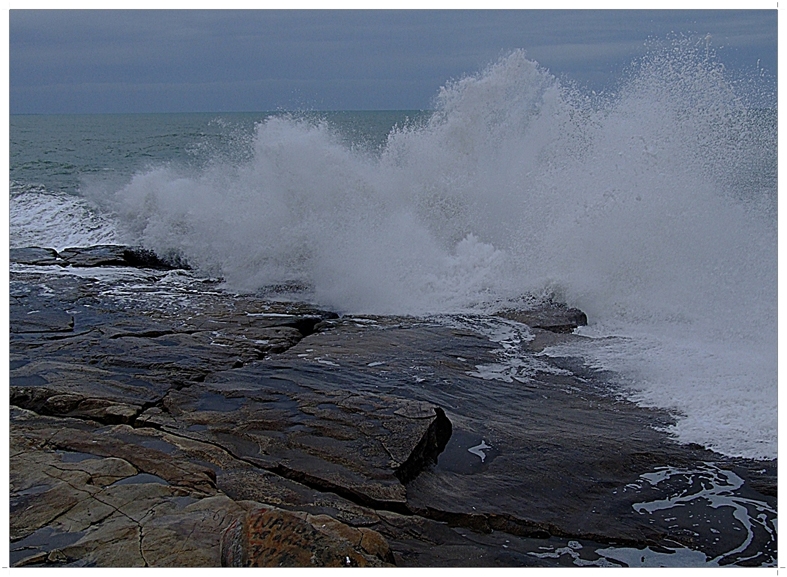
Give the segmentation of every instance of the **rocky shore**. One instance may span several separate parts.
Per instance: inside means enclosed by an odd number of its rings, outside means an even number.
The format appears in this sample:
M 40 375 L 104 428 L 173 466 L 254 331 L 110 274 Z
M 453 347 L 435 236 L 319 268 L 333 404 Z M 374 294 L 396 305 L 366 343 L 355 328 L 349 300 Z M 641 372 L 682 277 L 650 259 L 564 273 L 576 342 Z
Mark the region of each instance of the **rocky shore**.
M 673 417 L 623 401 L 609 389 L 603 376 L 573 359 L 553 359 L 537 354 L 545 345 L 576 337 L 570 330 L 587 321 L 582 312 L 556 305 L 480 318 L 429 319 L 342 316 L 269 293 L 235 295 L 222 290 L 218 281 L 196 277 L 181 262 L 168 262 L 147 251 L 128 247 L 102 246 L 60 251 L 41 248 L 12 249 L 10 295 L 10 545 L 12 566 L 340 566 L 776 565 L 776 463 L 728 458 L 694 445 L 678 445 L 663 432 Z M 507 334 L 504 346 L 477 328 L 493 325 Z M 506 372 L 513 354 L 526 372 Z

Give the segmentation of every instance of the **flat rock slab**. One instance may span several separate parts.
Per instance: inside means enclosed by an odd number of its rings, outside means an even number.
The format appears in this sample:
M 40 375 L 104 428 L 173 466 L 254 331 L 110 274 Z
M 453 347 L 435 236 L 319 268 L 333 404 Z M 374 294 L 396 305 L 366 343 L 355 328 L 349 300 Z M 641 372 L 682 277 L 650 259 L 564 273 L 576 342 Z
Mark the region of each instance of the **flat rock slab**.
M 11 263 L 46 266 L 53 265 L 64 265 L 63 260 L 54 249 L 49 248 L 31 247 L 24 247 L 20 248 L 11 248 L 9 251 L 9 258 Z
M 363 525 L 379 523 L 379 516 L 342 499 L 316 493 L 307 487 L 252 466 L 213 445 L 173 435 L 146 427 L 102 426 L 85 419 L 47 417 L 12 406 L 10 509 L 11 513 L 11 564 L 18 566 L 219 566 L 222 562 L 222 539 L 227 529 L 244 521 L 249 510 L 259 511 L 265 502 L 310 508 L 315 513 L 296 512 L 292 515 L 313 525 L 325 537 L 319 542 L 295 538 L 301 533 L 297 525 L 289 538 L 280 530 L 275 540 L 290 539 L 287 551 L 269 552 L 265 559 L 274 566 L 287 564 L 288 555 L 309 559 L 317 552 L 320 563 L 333 564 L 349 556 L 353 565 L 379 566 L 393 560 L 385 538 Z M 229 497 L 217 484 L 231 491 L 240 489 L 238 497 Z M 355 529 L 338 520 L 337 516 L 362 526 Z M 263 565 L 259 556 L 252 555 L 249 565 Z M 249 494 L 262 498 L 258 501 L 248 499 Z M 283 510 L 279 516 L 293 517 Z
M 576 312 L 556 304 L 533 318 L 533 307 L 497 317 L 446 317 L 432 320 L 386 317 L 344 317 L 275 296 L 227 294 L 215 280 L 195 277 L 190 272 L 130 264 L 124 247 L 92 247 L 58 254 L 45 249 L 18 249 L 10 284 L 11 515 L 12 563 L 20 565 L 178 566 L 271 565 L 376 565 L 445 566 L 774 565 L 776 557 L 776 463 L 727 458 L 695 446 L 676 445 L 663 431 L 673 417 L 620 400 L 604 378 L 573 359 L 554 359 L 538 354 L 551 343 L 580 337 L 565 331 L 586 321 Z M 276 555 L 265 543 L 282 543 Z
M 22 409 L 12 408 L 10 478 L 11 516 L 11 563 L 16 565 L 185 566 L 217 565 L 220 560 L 219 533 L 244 512 L 243 507 L 215 490 L 210 470 L 191 462 L 173 459 L 159 448 L 124 442 L 123 435 L 131 430 L 99 427 L 87 420 L 44 417 Z
M 13 311 L 11 321 L 11 332 L 16 333 L 71 333 L 74 329 L 74 316 L 64 311 L 48 311 L 44 312 L 35 310 L 27 311 L 23 316 L 18 309 Z
M 404 483 L 415 477 L 425 467 L 433 463 L 450 436 L 450 423 L 438 406 L 392 396 L 350 391 L 334 382 L 334 390 L 317 392 L 290 380 L 279 378 L 264 367 L 252 365 L 233 371 L 226 371 L 211 377 L 199 386 L 169 393 L 160 405 L 140 415 L 139 422 L 222 446 L 236 456 L 282 475 L 319 488 L 348 496 L 364 504 L 389 507 L 402 507 L 407 499 Z

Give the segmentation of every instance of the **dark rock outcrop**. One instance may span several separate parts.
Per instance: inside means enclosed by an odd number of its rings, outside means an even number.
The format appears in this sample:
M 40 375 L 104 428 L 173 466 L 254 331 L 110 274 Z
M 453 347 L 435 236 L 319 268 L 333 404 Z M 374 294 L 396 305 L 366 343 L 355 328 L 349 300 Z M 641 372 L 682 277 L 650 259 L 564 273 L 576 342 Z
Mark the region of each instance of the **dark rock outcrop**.
M 563 303 L 546 302 L 538 305 L 531 309 L 523 310 L 504 310 L 497 313 L 498 316 L 525 324 L 533 328 L 542 329 L 557 333 L 569 333 L 580 326 L 585 326 L 588 322 L 586 314 L 579 309 L 568 307 Z
M 9 258 L 11 263 L 16 263 L 20 264 L 46 266 L 51 265 L 64 265 L 56 250 L 49 248 L 27 247 L 21 248 L 11 248 L 9 252 Z
M 50 265 L 85 267 L 118 266 L 153 269 L 158 270 L 189 269 L 188 264 L 179 257 L 174 257 L 167 259 L 159 257 L 155 252 L 139 247 L 130 247 L 119 245 L 98 245 L 87 247 L 75 247 L 63 249 L 59 252 L 50 248 L 28 247 L 10 249 L 10 263 L 45 266 Z

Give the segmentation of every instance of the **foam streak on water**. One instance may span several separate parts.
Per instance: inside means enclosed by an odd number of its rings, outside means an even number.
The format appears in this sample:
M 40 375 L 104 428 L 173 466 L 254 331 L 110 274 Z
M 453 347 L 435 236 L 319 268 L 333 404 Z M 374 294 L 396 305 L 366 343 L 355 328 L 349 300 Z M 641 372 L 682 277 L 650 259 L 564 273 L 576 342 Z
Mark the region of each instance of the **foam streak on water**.
M 296 283 L 309 286 L 319 303 L 343 313 L 422 314 L 489 312 L 526 293 L 552 295 L 588 313 L 587 336 L 625 336 L 618 341 L 546 353 L 583 356 L 594 365 L 620 373 L 622 385 L 641 403 L 669 408 L 682 417 L 673 432 L 682 440 L 699 442 L 730 454 L 774 458 L 776 443 L 776 307 L 775 122 L 746 107 L 745 95 L 705 49 L 681 39 L 653 49 L 610 96 L 587 95 L 560 82 L 520 52 L 514 52 L 478 74 L 449 83 L 438 94 L 433 115 L 420 124 L 396 128 L 380 151 L 368 152 L 348 144 L 327 122 L 277 115 L 260 122 L 249 153 L 186 171 L 165 165 L 139 172 L 121 190 L 94 191 L 93 198 L 122 222 L 122 241 L 142 244 L 162 254 L 178 252 L 200 270 L 223 278 L 232 289 L 252 291 L 266 285 Z
M 494 351 L 497 362 L 477 365 L 474 371 L 468 371 L 468 375 L 487 380 L 496 380 L 508 383 L 514 382 L 527 383 L 539 373 L 554 374 L 570 374 L 569 372 L 524 351 L 523 345 L 534 338 L 528 326 L 517 322 L 496 317 L 454 315 L 433 318 L 433 320 L 452 327 L 479 333 L 500 347 Z
M 710 525 L 711 521 L 702 516 L 702 507 L 725 510 L 735 521 L 724 526 L 735 526 L 736 522 L 743 529 L 740 544 L 731 550 L 725 552 L 710 560 L 710 564 L 738 563 L 767 556 L 757 550 L 747 554 L 747 550 L 754 540 L 756 531 L 767 534 L 767 541 L 775 542 L 776 534 L 776 511 L 765 502 L 741 496 L 737 492 L 744 484 L 743 480 L 732 471 L 720 469 L 712 465 L 706 465 L 698 469 L 687 469 L 665 468 L 641 476 L 642 481 L 646 481 L 653 487 L 672 484 L 676 487 L 667 498 L 633 504 L 634 510 L 642 514 L 652 514 L 659 511 L 676 512 L 694 509 L 695 515 L 688 515 L 688 520 L 697 521 L 689 526 L 693 529 L 702 532 L 707 528 L 702 526 L 702 521 Z M 769 563 L 773 563 L 773 558 L 765 560 Z

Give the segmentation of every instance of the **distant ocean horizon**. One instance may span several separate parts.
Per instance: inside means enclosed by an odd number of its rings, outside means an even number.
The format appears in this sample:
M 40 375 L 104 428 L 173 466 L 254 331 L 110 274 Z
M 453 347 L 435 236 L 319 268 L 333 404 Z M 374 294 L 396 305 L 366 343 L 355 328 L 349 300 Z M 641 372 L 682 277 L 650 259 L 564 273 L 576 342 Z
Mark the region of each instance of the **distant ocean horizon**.
M 55 247 L 130 243 L 187 260 L 199 274 L 221 278 L 228 291 L 253 292 L 274 284 L 308 286 L 303 297 L 339 313 L 431 316 L 482 315 L 522 304 L 525 295 L 562 301 L 589 314 L 584 343 L 547 347 L 544 355 L 579 357 L 590 367 L 611 372 L 619 393 L 644 405 L 668 409 L 678 419 L 671 431 L 681 442 L 695 442 L 726 454 L 767 459 L 776 457 L 777 341 L 777 198 L 776 111 L 749 107 L 719 67 L 685 48 L 651 55 L 614 95 L 587 94 L 561 82 L 517 51 L 480 73 L 446 84 L 431 110 L 385 111 L 300 111 L 10 115 L 10 246 Z M 506 378 L 517 377 L 515 361 Z

